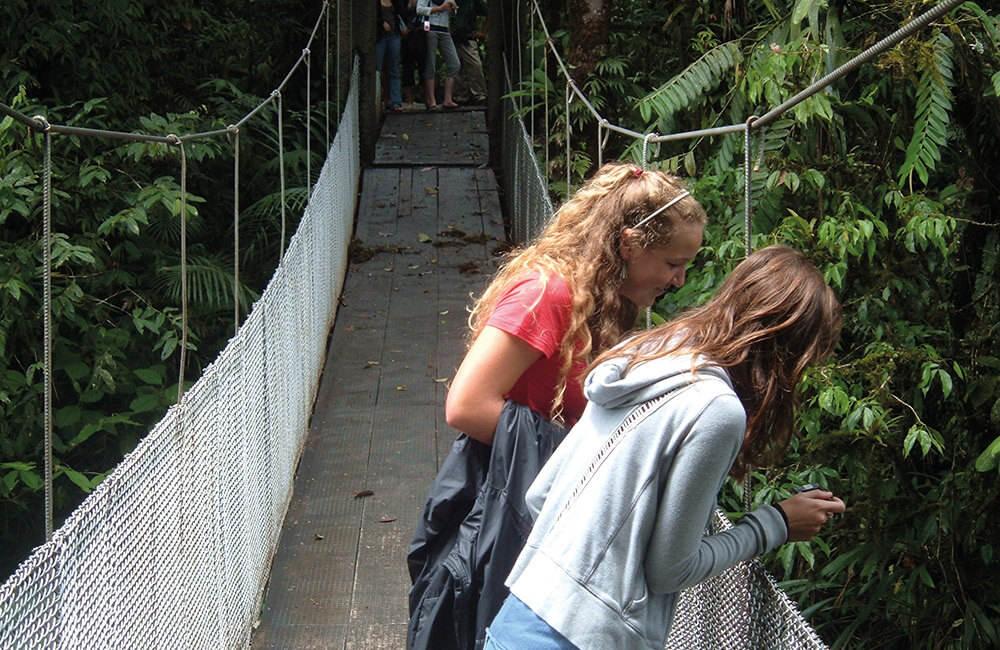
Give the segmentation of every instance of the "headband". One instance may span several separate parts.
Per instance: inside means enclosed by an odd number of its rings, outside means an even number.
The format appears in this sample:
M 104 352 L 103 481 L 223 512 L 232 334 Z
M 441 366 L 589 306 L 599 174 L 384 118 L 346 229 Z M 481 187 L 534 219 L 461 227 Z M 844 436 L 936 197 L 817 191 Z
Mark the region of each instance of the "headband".
M 684 190 L 665 204 L 635 224 L 633 227 L 637 229 L 680 201 L 691 194 L 686 190 Z

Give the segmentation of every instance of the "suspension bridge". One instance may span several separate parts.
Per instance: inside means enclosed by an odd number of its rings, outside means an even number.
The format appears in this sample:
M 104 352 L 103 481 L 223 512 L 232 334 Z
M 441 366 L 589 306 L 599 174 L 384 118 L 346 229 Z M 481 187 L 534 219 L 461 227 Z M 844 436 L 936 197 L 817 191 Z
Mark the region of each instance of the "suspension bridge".
M 508 241 L 524 241 L 537 232 L 553 210 L 530 132 L 516 116 L 524 111 L 508 93 L 532 73 L 521 52 L 525 21 L 504 19 L 502 3 L 491 3 L 491 24 L 509 27 L 492 31 L 487 45 L 490 97 L 486 110 L 380 115 L 372 42 L 340 24 L 373 24 L 373 7 L 357 8 L 347 17 L 325 5 L 313 35 L 326 20 L 327 63 L 336 56 L 336 80 L 327 68 L 325 80 L 336 87 L 336 131 L 302 217 L 265 292 L 221 354 L 138 446 L 0 587 L 0 648 L 398 648 L 404 645 L 406 619 L 406 549 L 427 488 L 455 435 L 442 421 L 445 387 L 462 355 L 467 306 L 495 269 L 496 252 Z M 672 139 L 744 132 L 749 174 L 749 134 L 795 104 L 791 101 L 740 124 L 684 134 L 636 133 L 607 122 L 573 83 L 542 23 L 547 44 L 565 76 L 567 102 L 584 101 L 601 127 L 640 140 L 644 166 L 649 145 Z M 947 0 L 800 93 L 799 102 L 953 8 L 958 0 Z M 3 112 L 49 138 L 64 134 L 158 140 L 183 150 L 185 140 L 221 134 L 141 136 L 52 125 L 0 105 Z M 515 5 L 540 19 L 537 3 Z M 267 100 L 280 102 L 280 88 Z

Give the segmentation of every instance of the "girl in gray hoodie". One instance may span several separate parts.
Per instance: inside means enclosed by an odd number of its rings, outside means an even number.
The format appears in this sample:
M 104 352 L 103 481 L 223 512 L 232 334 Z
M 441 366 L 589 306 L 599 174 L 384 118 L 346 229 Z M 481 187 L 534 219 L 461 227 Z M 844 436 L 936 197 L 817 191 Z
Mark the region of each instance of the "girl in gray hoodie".
M 831 356 L 840 334 L 840 306 L 818 270 L 800 253 L 784 246 L 770 246 L 752 254 L 734 270 L 712 301 L 665 324 L 634 337 L 596 359 L 585 383 L 586 410 L 528 490 L 527 502 L 536 524 L 508 579 L 511 594 L 489 628 L 486 649 L 661 649 L 669 632 L 679 592 L 789 541 L 808 540 L 845 505 L 829 491 L 811 491 L 747 513 L 732 529 L 704 537 L 725 475 L 743 476 L 749 466 L 765 464 L 782 454 L 792 433 L 797 385 L 807 367 Z

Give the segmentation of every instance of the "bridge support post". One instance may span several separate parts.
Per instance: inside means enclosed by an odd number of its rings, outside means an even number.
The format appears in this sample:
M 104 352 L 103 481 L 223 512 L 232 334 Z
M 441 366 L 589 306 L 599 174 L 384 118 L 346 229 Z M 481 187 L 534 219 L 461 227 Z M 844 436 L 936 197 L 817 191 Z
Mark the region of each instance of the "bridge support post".
M 504 0 L 491 0 L 488 4 L 487 24 L 491 26 L 487 33 L 485 42 L 487 65 L 487 104 L 486 109 L 487 128 L 489 135 L 489 164 L 497 173 L 501 173 L 504 129 L 501 98 L 506 91 L 504 80 L 504 64 L 503 57 L 505 48 L 504 37 L 508 28 L 509 3 Z
M 381 115 L 380 98 L 376 96 L 376 55 L 375 40 L 376 4 L 368 0 L 353 0 L 351 27 L 354 33 L 356 46 L 360 61 L 359 98 L 359 115 L 360 161 L 364 167 L 373 163 L 376 142 L 378 135 Z

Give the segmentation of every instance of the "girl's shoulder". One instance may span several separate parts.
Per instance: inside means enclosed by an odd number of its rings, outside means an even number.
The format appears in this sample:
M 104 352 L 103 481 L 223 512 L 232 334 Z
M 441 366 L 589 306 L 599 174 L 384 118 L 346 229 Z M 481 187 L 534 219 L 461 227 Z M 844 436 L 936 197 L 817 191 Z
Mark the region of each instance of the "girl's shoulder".
M 572 298 L 572 289 L 570 285 L 561 275 L 550 272 L 534 269 L 514 277 L 507 288 L 503 293 L 507 296 L 533 296 L 539 299 L 543 297 L 548 301 L 563 302 L 570 303 Z
M 499 297 L 487 323 L 494 325 L 502 323 L 509 327 L 516 325 L 521 328 L 558 332 L 561 337 L 570 320 L 572 308 L 572 293 L 568 284 L 559 275 L 547 274 L 540 271 L 529 271 L 512 279 L 506 288 Z

